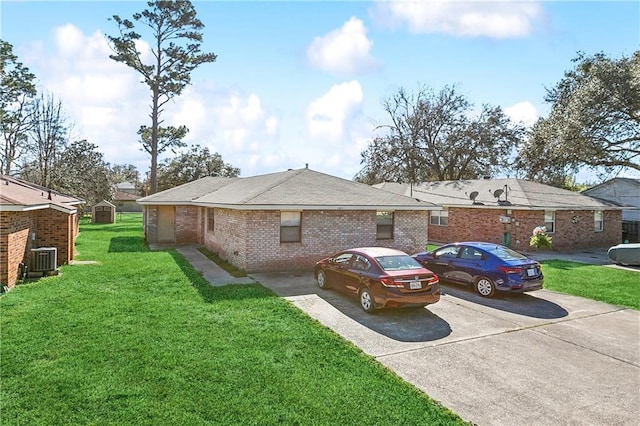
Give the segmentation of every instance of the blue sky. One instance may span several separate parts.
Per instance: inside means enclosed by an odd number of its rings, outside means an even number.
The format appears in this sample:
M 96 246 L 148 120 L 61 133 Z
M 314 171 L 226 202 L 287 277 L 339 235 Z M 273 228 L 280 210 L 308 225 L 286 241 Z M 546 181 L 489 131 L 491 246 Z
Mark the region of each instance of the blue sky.
M 247 176 L 304 167 L 350 179 L 361 169 L 360 154 L 375 134 L 374 127 L 390 122 L 380 103 L 401 87 L 411 91 L 423 85 L 438 90 L 453 83 L 479 108 L 482 104 L 499 105 L 512 119 L 529 124 L 549 112 L 544 95 L 571 67 L 578 51 L 592 54 L 601 51 L 614 58 L 631 55 L 640 45 L 640 1 L 492 1 L 332 1 L 322 2 L 300 1 L 194 1 L 199 18 L 205 24 L 203 50 L 218 54 L 217 62 L 203 65 L 192 74 L 192 85 L 166 107 L 163 117 L 166 125 L 186 125 L 191 130 L 184 142 L 208 147 Z M 134 71 L 109 59 L 110 50 L 104 34 L 116 35 L 116 24 L 108 19 L 113 15 L 129 18 L 146 7 L 146 2 L 130 1 L 1 1 L 1 38 L 11 43 L 20 60 L 36 74 L 40 90 L 51 93 L 61 100 L 70 123 L 74 123 L 72 140 L 84 138 L 97 145 L 111 164 L 135 164 L 142 174 L 148 170 L 149 158 L 138 145 L 136 132 L 141 124 L 149 124 L 149 93 Z

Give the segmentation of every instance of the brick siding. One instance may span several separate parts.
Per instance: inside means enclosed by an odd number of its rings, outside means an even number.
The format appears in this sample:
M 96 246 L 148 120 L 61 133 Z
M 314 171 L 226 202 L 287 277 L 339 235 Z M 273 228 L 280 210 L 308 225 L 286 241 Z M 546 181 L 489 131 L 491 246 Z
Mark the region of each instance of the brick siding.
M 429 232 L 429 239 L 434 242 L 473 241 L 484 241 L 498 243 L 502 243 L 505 234 L 509 234 L 510 246 L 518 250 L 526 251 L 530 249 L 529 242 L 534 227 L 544 225 L 544 211 L 518 210 L 491 209 L 449 208 L 449 226 L 430 225 Z M 594 232 L 594 214 L 592 210 L 583 210 L 579 211 L 555 211 L 555 232 L 550 234 L 553 238 L 553 249 L 564 250 L 607 247 L 620 243 L 622 238 L 621 229 L 621 212 L 618 210 L 604 211 L 604 230 L 600 232 Z M 511 217 L 511 223 L 500 223 L 499 216 L 507 216 Z
M 14 286 L 19 276 L 19 265 L 23 262 L 30 265 L 30 249 L 44 247 L 57 247 L 57 266 L 69 263 L 74 257 L 74 240 L 78 233 L 79 218 L 77 214 L 72 215 L 51 209 L 43 209 L 24 212 L 0 212 L 0 283 L 9 287 Z M 35 240 L 31 238 L 35 233 Z
M 204 241 L 206 247 L 231 263 L 250 272 L 284 270 L 307 270 L 312 269 L 316 261 L 343 249 L 362 246 L 386 246 L 400 249 L 409 253 L 424 250 L 427 242 L 428 212 L 394 212 L 394 239 L 376 240 L 376 211 L 303 211 L 301 217 L 301 241 L 292 243 L 280 243 L 280 211 L 240 211 L 225 209 L 215 209 L 214 233 L 207 229 Z M 213 210 L 207 208 L 207 215 Z

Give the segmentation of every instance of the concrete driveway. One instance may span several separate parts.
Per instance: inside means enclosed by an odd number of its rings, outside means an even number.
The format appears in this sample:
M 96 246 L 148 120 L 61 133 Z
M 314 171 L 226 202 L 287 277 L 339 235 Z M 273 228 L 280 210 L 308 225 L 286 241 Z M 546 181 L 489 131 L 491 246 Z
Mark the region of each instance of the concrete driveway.
M 640 402 L 640 312 L 633 310 L 544 290 L 523 295 L 499 296 L 494 299 L 482 299 L 467 287 L 443 285 L 444 295 L 439 302 L 424 309 L 381 310 L 370 316 L 361 310 L 356 300 L 333 290 L 322 290 L 317 287 L 311 273 L 260 273 L 252 277 L 374 357 L 397 374 L 468 421 L 482 425 L 637 425 Z

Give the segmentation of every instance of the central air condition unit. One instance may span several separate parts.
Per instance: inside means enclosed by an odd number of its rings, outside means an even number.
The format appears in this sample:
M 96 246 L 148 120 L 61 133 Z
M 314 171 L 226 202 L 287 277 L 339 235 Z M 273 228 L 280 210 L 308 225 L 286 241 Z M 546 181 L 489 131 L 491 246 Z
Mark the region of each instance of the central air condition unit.
M 42 247 L 44 248 L 31 249 L 31 266 L 30 271 L 35 272 L 46 272 L 55 271 L 57 266 L 57 248 L 53 247 Z
M 500 216 L 499 219 L 500 223 L 511 223 L 511 217 L 507 216 Z

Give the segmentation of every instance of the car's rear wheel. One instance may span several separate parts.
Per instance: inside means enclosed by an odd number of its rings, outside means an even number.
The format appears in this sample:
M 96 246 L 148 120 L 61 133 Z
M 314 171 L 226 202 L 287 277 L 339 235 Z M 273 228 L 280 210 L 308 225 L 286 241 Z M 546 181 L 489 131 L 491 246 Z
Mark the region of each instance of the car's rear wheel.
M 495 285 L 492 280 L 486 277 L 478 277 L 475 282 L 475 288 L 478 294 L 484 297 L 492 297 L 495 293 Z
M 365 312 L 370 313 L 375 310 L 375 303 L 369 289 L 365 287 L 360 290 L 359 296 L 360 304 L 362 308 Z
M 316 277 L 317 283 L 320 288 L 324 289 L 328 288 L 328 283 L 326 275 L 324 271 L 323 270 L 319 270 Z

